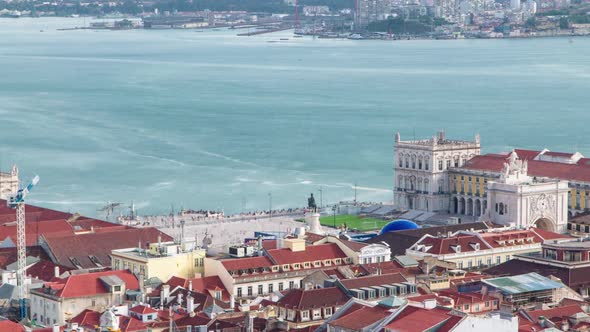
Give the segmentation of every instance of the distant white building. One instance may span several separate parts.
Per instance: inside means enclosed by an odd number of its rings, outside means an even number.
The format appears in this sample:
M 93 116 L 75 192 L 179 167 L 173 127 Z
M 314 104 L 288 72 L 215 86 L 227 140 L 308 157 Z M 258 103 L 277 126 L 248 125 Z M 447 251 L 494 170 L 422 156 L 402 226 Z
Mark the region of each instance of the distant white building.
M 479 135 L 475 136 L 474 141 L 452 140 L 446 138 L 443 130 L 435 136 L 429 139 L 402 141 L 399 132 L 395 137 L 395 169 L 394 198 L 397 209 L 408 210 L 414 209 L 426 211 L 448 211 L 450 198 L 448 170 L 453 167 L 460 167 L 473 157 L 480 154 L 480 140 Z
M 512 10 L 520 10 L 521 6 L 520 0 L 510 0 L 510 6 Z
M 19 184 L 18 173 L 18 169 L 15 164 L 9 172 L 0 172 L 0 199 L 6 199 L 12 194 L 17 192 Z

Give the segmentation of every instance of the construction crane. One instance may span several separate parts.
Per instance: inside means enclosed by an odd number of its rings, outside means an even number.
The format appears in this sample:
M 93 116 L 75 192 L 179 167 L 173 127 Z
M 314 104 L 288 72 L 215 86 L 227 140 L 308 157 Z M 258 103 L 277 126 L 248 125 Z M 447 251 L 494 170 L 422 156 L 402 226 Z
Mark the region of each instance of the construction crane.
M 19 302 L 19 319 L 23 319 L 27 317 L 27 310 L 26 303 L 27 291 L 25 286 L 26 252 L 25 219 L 25 199 L 28 194 L 39 181 L 39 176 L 35 176 L 31 182 L 24 188 L 18 190 L 15 194 L 11 195 L 7 201 L 7 205 L 9 208 L 16 209 L 17 233 L 17 271 L 16 275 L 17 279 L 17 286 Z

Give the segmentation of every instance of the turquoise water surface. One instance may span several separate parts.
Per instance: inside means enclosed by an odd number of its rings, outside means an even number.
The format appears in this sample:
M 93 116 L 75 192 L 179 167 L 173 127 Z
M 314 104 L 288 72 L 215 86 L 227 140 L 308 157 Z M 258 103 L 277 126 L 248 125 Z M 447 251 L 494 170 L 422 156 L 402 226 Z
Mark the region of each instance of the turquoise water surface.
M 16 162 L 26 178 L 38 173 L 42 180 L 30 200 L 36 204 L 93 215 L 105 201 L 135 202 L 141 213 L 168 213 L 171 204 L 198 209 L 223 209 L 227 212 L 268 208 L 270 192 L 273 208 L 306 205 L 306 196 L 322 187 L 324 203 L 353 198 L 353 184 L 358 183 L 358 199 L 377 201 L 392 200 L 393 136 L 399 130 L 403 138 L 427 137 L 444 128 L 449 137 L 468 139 L 480 132 L 484 152 L 507 151 L 514 147 L 575 151 L 590 155 L 588 136 L 590 72 L 590 38 L 429 41 L 358 41 L 303 38 L 293 40 L 291 31 L 253 37 L 236 37 L 236 31 L 161 30 L 157 31 L 56 31 L 61 28 L 83 25 L 82 19 L 0 19 L 0 164 L 4 170 Z

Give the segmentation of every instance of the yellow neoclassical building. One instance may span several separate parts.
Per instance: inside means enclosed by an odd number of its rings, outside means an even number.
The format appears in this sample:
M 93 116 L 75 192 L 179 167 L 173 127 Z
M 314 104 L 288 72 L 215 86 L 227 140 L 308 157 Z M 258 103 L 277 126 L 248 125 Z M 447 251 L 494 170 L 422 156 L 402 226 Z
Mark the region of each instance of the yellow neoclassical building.
M 149 249 L 135 248 L 120 249 L 112 251 L 112 270 L 127 269 L 135 273 L 142 275 L 147 279 L 156 277 L 165 282 L 173 276 L 185 278 L 193 278 L 202 276 L 204 273 L 204 260 L 206 256 L 206 250 L 198 247 L 195 241 L 188 241 L 176 242 L 169 242 L 153 243 L 149 245 Z

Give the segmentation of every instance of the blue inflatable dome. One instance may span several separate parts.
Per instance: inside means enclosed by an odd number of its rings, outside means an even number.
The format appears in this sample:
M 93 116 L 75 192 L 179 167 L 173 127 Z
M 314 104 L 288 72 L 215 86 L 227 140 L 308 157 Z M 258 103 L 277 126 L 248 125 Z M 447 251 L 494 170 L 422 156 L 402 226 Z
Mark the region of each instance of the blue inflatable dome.
M 389 232 L 394 231 L 406 230 L 411 229 L 416 229 L 420 227 L 415 223 L 411 221 L 403 219 L 399 219 L 390 222 L 383 227 L 380 232 L 379 235 Z

